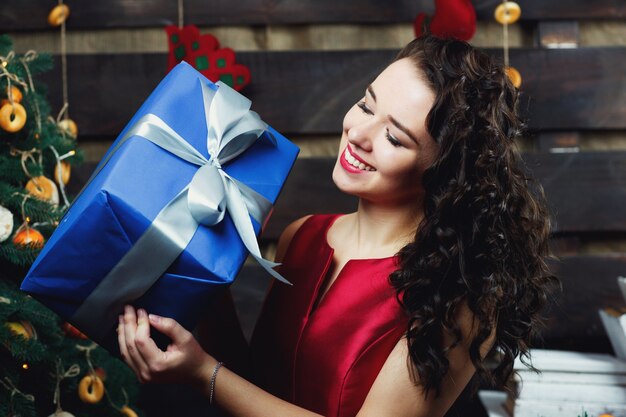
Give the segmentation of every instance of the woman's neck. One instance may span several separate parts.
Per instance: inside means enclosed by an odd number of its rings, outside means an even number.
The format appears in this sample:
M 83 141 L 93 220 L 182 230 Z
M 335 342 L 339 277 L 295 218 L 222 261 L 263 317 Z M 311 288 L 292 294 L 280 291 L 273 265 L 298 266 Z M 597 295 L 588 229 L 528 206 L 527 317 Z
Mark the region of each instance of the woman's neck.
M 423 211 L 420 204 L 410 205 L 381 205 L 364 200 L 360 200 L 357 212 L 346 217 L 343 236 L 349 236 L 350 247 L 349 251 L 354 252 L 351 257 L 360 258 L 367 258 L 392 256 L 414 239 L 416 230 L 423 217 Z

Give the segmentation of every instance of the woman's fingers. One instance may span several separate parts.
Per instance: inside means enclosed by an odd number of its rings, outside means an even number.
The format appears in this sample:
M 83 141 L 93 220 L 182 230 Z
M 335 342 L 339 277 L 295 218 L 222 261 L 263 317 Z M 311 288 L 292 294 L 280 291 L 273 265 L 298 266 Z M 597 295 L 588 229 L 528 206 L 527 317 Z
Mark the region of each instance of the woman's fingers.
M 195 374 L 200 375 L 199 369 L 206 363 L 207 356 L 190 332 L 173 319 L 148 314 L 142 309 L 135 311 L 134 307 L 126 306 L 118 328 L 118 341 L 120 345 L 120 351 L 125 361 L 133 370 L 141 382 L 176 382 L 193 380 Z M 166 352 L 162 351 L 150 336 L 150 325 L 170 338 L 171 342 Z
M 119 319 L 117 334 L 118 332 L 118 342 L 120 350 L 121 355 L 123 359 L 132 370 L 138 375 L 138 370 L 128 352 L 126 341 L 124 320 L 124 316 L 120 314 Z
M 137 325 L 137 319 L 134 308 L 131 306 L 126 306 L 124 310 L 124 334 L 126 350 L 129 359 L 134 366 L 133 369 L 138 376 L 143 380 L 148 376 L 148 367 L 140 353 L 138 352 L 135 340 L 136 339 Z
M 174 319 L 162 317 L 152 314 L 149 315 L 150 324 L 156 329 L 171 339 L 173 345 L 179 345 L 188 342 L 190 337 L 193 337 L 191 333 L 187 330 Z
M 155 368 L 158 364 L 159 361 L 163 359 L 163 350 L 162 352 L 150 336 L 150 323 L 146 311 L 140 308 L 137 312 L 137 325 L 135 339 L 135 345 L 139 353 L 150 369 Z

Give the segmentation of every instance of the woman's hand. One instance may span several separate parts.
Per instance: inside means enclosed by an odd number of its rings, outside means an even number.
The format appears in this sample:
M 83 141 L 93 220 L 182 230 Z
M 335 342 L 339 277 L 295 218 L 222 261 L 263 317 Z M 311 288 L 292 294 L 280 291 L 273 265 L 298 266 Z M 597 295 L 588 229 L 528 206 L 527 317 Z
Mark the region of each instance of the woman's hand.
M 147 314 L 145 310 L 140 309 L 136 312 L 132 306 L 126 306 L 124 314 L 119 317 L 118 340 L 121 353 L 124 360 L 136 374 L 140 382 L 188 383 L 201 386 L 210 374 L 217 361 L 203 350 L 192 334 L 173 319 Z M 172 339 L 166 351 L 159 349 L 154 341 L 150 336 L 150 326 Z

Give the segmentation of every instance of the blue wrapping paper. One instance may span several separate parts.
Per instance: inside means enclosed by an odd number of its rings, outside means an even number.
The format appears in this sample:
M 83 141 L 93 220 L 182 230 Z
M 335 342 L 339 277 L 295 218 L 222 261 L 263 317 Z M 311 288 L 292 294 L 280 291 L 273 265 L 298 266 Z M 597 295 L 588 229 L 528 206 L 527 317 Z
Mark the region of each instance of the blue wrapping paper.
M 144 138 L 133 136 L 116 151 L 74 202 L 32 266 L 21 287 L 68 321 L 87 297 L 127 252 L 150 225 L 161 209 L 190 182 L 199 167 L 167 152 Z M 248 254 L 228 214 L 223 221 L 211 227 L 200 226 L 183 252 L 150 289 L 132 303 L 155 314 L 174 318 L 189 329 L 193 327 L 213 295 L 234 280 Z M 112 146 L 109 153 L 132 125 L 145 114 L 152 113 L 159 117 L 209 160 L 206 142 L 207 129 L 200 81 L 216 87 L 190 66 L 182 63 L 170 72 L 148 98 Z M 269 139 L 267 131 L 245 152 L 225 165 L 223 170 L 274 203 L 297 156 L 298 148 L 270 127 L 276 145 Z M 106 336 L 93 339 L 112 352 L 117 353 L 116 322 L 100 323 L 101 318 L 93 317 L 94 322 L 107 328 Z M 254 231 L 259 234 L 261 225 L 253 220 Z

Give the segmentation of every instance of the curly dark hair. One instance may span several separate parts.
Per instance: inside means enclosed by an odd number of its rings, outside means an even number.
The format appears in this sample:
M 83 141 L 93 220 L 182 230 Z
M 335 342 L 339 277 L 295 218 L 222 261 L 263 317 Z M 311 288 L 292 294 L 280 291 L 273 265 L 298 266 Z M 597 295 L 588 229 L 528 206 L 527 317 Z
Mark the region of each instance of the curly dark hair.
M 461 308 L 466 305 L 474 316 L 474 330 L 468 352 L 479 376 L 494 384 L 503 384 L 513 371 L 514 360 L 519 354 L 528 358 L 529 344 L 536 335 L 542 312 L 552 291 L 558 287 L 559 281 L 548 269 L 550 221 L 541 186 L 532 179 L 522 161 L 515 143 L 521 133 L 523 125 L 517 113 L 518 93 L 509 80 L 502 66 L 494 58 L 462 41 L 451 39 L 442 39 L 426 34 L 412 41 L 399 53 L 396 59 L 408 58 L 415 64 L 418 72 L 435 92 L 435 100 L 426 120 L 426 129 L 440 147 L 435 162 L 423 174 L 424 200 L 424 217 L 413 241 L 399 251 L 399 269 L 389 276 L 399 300 L 409 315 L 407 338 L 414 380 L 419 382 L 427 393 L 432 389 L 439 393 L 443 379 L 449 368 L 447 352 L 462 342 L 461 330 L 456 321 Z M 498 352 L 501 359 L 495 368 L 486 368 L 480 349 L 493 333 L 496 337 L 490 352 Z M 451 346 L 442 346 L 444 330 L 456 339 Z

